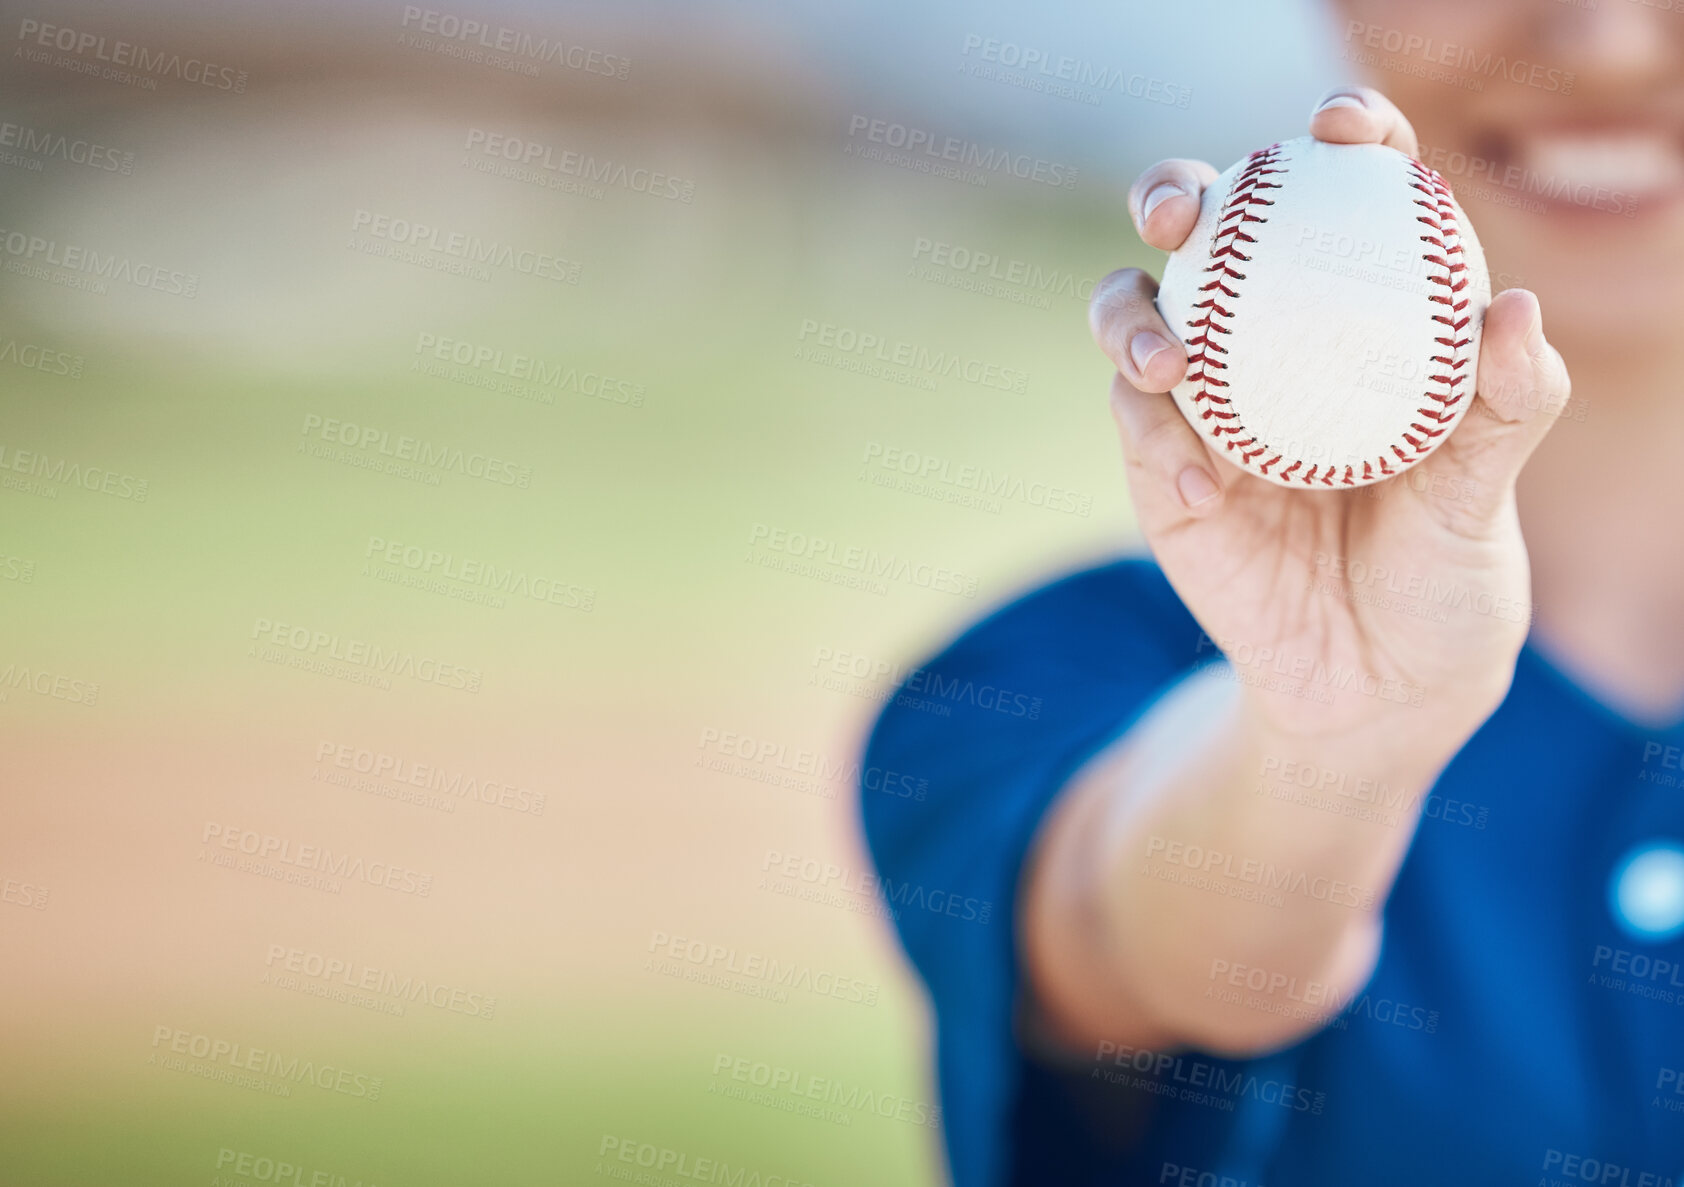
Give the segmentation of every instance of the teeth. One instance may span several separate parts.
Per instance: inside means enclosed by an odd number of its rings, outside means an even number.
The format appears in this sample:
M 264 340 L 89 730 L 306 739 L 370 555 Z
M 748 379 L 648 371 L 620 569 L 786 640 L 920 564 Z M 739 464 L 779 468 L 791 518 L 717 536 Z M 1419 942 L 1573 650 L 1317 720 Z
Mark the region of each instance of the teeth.
M 1548 184 L 1587 185 L 1631 195 L 1668 189 L 1684 183 L 1684 152 L 1671 140 L 1661 134 L 1636 132 L 1560 135 L 1544 134 L 1526 138 L 1521 147 L 1519 163 Z

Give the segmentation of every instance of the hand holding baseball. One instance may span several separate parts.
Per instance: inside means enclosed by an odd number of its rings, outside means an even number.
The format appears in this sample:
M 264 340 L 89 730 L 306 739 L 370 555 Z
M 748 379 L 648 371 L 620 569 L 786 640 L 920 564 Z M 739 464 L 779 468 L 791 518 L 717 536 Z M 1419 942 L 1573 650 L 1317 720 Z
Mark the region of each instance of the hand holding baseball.
M 1089 317 L 1097 342 L 1118 368 L 1110 397 L 1141 527 L 1166 575 L 1213 641 L 1228 655 L 1262 722 L 1291 736 L 1408 736 L 1410 743 L 1452 753 L 1504 696 L 1530 620 L 1530 578 L 1513 497 L 1516 476 L 1567 400 L 1569 381 L 1561 358 L 1545 340 L 1537 298 L 1525 290 L 1504 291 L 1485 310 L 1472 403 L 1411 470 L 1366 487 L 1291 489 L 1241 467 L 1191 425 L 1168 393 L 1187 376 L 1189 353 L 1153 304 L 1158 286 L 1146 273 L 1130 268 L 1111 275 L 1095 289 Z M 1171 252 L 1188 238 L 1200 216 L 1200 195 L 1219 173 L 1203 161 L 1168 160 L 1149 168 L 1131 189 L 1129 207 L 1144 241 Z M 1314 138 L 1336 144 L 1384 144 L 1412 158 L 1418 149 L 1413 129 L 1393 105 L 1373 89 L 1349 87 L 1331 94 L 1311 117 Z M 1355 349 L 1329 327 L 1328 351 Z M 1267 270 L 1272 260 L 1260 251 L 1244 268 Z M 1238 401 L 1244 394 L 1245 375 L 1230 374 Z

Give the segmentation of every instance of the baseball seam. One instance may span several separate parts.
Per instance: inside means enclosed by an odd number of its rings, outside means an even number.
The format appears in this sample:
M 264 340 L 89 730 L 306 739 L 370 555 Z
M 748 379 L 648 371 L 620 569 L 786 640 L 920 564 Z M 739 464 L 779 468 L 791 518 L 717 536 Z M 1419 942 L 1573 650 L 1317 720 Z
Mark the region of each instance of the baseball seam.
M 1198 332 L 1184 343 L 1190 349 L 1188 381 L 1200 384 L 1192 398 L 1209 435 L 1229 452 L 1238 451 L 1240 464 L 1265 475 L 1287 457 L 1259 440 L 1232 409 L 1232 400 L 1219 391 L 1230 386 L 1218 373 L 1228 368 L 1219 356 L 1229 353 L 1213 335 L 1231 335 L 1243 274 L 1229 261 L 1250 262 L 1238 245 L 1258 242 L 1246 226 L 1270 221 L 1249 208 L 1274 205 L 1260 191 L 1283 189 L 1282 182 L 1265 180 L 1288 172 L 1279 143 L 1252 153 L 1230 189 L 1213 233 L 1206 273 L 1217 274 L 1198 291 L 1209 296 L 1192 307 L 1203 315 L 1188 319 L 1188 328 Z M 1433 387 L 1422 394 L 1429 406 L 1415 409 L 1418 419 L 1386 449 L 1406 466 L 1425 454 L 1448 429 L 1466 393 L 1457 390 L 1466 380 L 1467 348 L 1471 343 L 1467 269 L 1451 190 L 1436 172 L 1411 159 L 1409 186 L 1425 196 L 1412 200 L 1426 212 L 1416 217 L 1431 233 L 1419 237 L 1430 249 L 1420 257 L 1437 271 L 1426 278 L 1439 289 L 1429 293 L 1431 319 L 1444 328 L 1433 339 L 1443 352 L 1428 358 L 1443 372 L 1427 375 Z M 1310 486 L 1358 485 L 1354 466 L 1312 464 L 1295 458 L 1273 477 Z M 1362 482 L 1399 473 L 1385 450 L 1362 464 Z

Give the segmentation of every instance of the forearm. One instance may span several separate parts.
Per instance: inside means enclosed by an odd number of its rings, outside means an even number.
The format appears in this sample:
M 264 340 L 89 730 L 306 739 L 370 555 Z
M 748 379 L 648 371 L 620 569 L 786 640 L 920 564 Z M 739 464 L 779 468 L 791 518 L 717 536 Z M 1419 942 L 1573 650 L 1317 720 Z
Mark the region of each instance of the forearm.
M 1038 998 L 1058 1031 L 1081 1044 L 1104 1039 L 1148 1047 L 1184 1043 L 1240 1054 L 1269 1049 L 1317 1028 L 1368 979 L 1378 947 L 1380 914 L 1436 774 L 1463 739 L 1451 737 L 1433 748 L 1403 729 L 1315 739 L 1285 737 L 1267 726 L 1240 688 L 1208 674 L 1193 679 L 1075 779 L 1059 798 L 1032 858 L 1026 882 L 1023 943 Z M 1346 790 L 1382 788 L 1395 811 L 1381 819 L 1326 810 L 1330 782 Z M 1321 796 L 1304 803 L 1300 778 L 1324 786 Z

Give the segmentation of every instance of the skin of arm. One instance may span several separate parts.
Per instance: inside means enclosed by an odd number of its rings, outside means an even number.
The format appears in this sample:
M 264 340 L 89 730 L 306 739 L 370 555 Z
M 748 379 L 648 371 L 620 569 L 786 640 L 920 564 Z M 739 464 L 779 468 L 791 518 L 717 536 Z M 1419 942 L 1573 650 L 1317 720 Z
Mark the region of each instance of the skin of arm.
M 1030 855 L 1021 915 L 1023 948 L 1043 1020 L 1060 1041 L 1079 1050 L 1103 1041 L 1149 1049 L 1188 1044 L 1233 1057 L 1280 1048 L 1322 1027 L 1367 981 L 1379 952 L 1382 908 L 1438 772 L 1466 739 L 1449 737 L 1429 748 L 1419 736 L 1360 734 L 1314 739 L 1272 730 L 1241 686 L 1207 667 L 1186 678 L 1125 735 L 1089 763 L 1060 794 Z M 1328 777 L 1388 788 L 1387 802 L 1402 805 L 1387 819 L 1362 819 L 1270 796 L 1279 776 L 1303 771 L 1317 783 Z M 1263 993 L 1277 1009 L 1256 1008 L 1252 991 L 1219 992 L 1248 977 L 1277 988 Z

